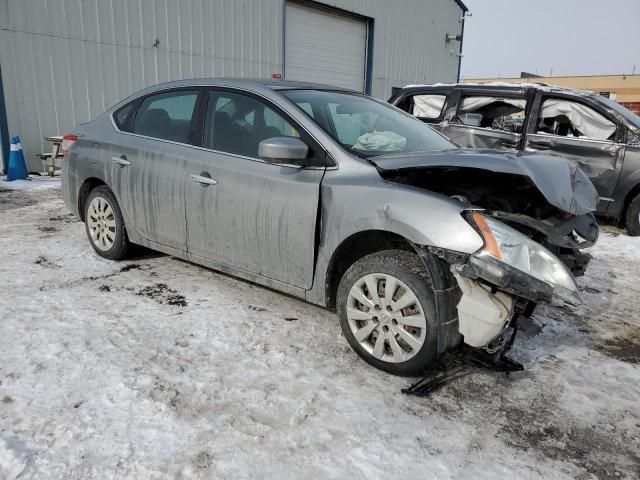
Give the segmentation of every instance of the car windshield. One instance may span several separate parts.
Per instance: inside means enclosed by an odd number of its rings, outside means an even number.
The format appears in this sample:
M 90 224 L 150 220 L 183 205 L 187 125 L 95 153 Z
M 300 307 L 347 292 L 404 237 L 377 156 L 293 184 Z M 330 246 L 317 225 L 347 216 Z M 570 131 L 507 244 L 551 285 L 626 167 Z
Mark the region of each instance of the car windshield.
M 609 98 L 600 95 L 596 95 L 597 99 L 607 107 L 612 110 L 616 112 L 623 117 L 632 125 L 637 129 L 640 129 L 640 116 L 637 115 L 624 107 L 617 102 Z
M 433 151 L 454 150 L 459 147 L 418 119 L 391 106 L 360 94 L 317 90 L 296 90 L 280 92 L 295 104 L 317 123 L 325 131 L 347 150 L 359 156 L 367 158 L 375 156 L 422 151 Z

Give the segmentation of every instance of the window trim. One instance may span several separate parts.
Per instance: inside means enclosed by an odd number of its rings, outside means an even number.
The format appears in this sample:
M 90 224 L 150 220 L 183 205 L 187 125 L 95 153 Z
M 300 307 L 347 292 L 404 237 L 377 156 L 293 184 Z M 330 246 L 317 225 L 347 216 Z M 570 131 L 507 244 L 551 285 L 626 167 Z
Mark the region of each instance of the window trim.
M 208 90 L 215 89 L 227 90 L 233 93 L 246 94 L 253 95 L 270 104 L 275 106 L 277 110 L 284 111 L 281 107 L 275 105 L 270 99 L 259 93 L 250 91 L 237 87 L 219 86 L 207 84 L 196 84 L 198 85 L 181 86 L 177 87 L 171 86 L 153 91 L 141 96 L 122 106 L 108 113 L 108 117 L 114 129 L 120 134 L 127 135 L 193 148 L 204 151 L 227 155 L 271 165 L 278 166 L 270 162 L 267 162 L 259 158 L 249 157 L 203 147 L 194 143 L 184 143 L 142 135 L 120 129 L 115 121 L 114 116 L 115 112 L 132 102 L 136 102 L 135 109 L 135 113 L 142 102 L 147 96 L 149 96 L 174 90 L 200 90 L 200 94 L 196 101 L 196 107 L 194 113 L 198 114 L 203 107 L 206 113 L 206 103 L 203 98 Z M 294 126 L 299 126 L 301 131 L 306 132 L 313 141 L 324 152 L 325 166 L 306 166 L 301 168 L 316 170 L 320 169 L 329 170 L 337 170 L 339 165 L 324 146 L 316 138 L 313 134 L 294 121 Z M 198 122 L 195 132 L 200 128 L 204 129 L 204 117 L 201 121 L 198 116 Z M 133 121 L 133 115 L 130 113 L 127 124 Z M 285 117 L 291 117 L 287 112 Z

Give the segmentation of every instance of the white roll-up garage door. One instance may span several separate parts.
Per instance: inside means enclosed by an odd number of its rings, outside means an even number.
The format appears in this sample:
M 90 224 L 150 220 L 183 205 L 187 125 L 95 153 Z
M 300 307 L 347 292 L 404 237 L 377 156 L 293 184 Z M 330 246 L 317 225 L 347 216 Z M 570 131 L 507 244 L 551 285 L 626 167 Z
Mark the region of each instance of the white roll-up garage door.
M 367 31 L 367 21 L 299 4 L 286 2 L 285 34 L 285 76 L 287 80 L 306 81 L 343 87 L 363 92 L 365 88 L 365 78 Z

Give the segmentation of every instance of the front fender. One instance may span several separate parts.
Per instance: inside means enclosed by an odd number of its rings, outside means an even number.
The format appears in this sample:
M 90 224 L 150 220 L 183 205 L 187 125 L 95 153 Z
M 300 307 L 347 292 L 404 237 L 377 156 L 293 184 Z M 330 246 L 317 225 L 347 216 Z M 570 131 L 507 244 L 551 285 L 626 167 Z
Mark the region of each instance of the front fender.
M 445 248 L 465 253 L 473 253 L 483 246 L 483 240 L 473 227 L 463 217 L 461 213 L 469 208 L 458 201 L 439 194 L 412 187 L 380 181 L 377 185 L 354 185 L 343 188 L 339 187 L 323 186 L 322 199 L 322 245 L 331 248 L 337 246 L 345 239 L 357 233 L 368 230 L 381 230 L 397 234 L 416 244 Z
M 382 231 L 396 234 L 417 245 L 442 248 L 468 254 L 474 253 L 484 245 L 483 240 L 473 227 L 465 220 L 462 213 L 469 208 L 458 201 L 442 195 L 413 187 L 385 182 L 374 170 L 374 175 L 360 176 L 348 182 L 327 172 L 321 188 L 321 207 L 319 243 L 313 287 L 307 294 L 307 301 L 325 305 L 325 281 L 333 253 L 346 239 L 365 231 Z

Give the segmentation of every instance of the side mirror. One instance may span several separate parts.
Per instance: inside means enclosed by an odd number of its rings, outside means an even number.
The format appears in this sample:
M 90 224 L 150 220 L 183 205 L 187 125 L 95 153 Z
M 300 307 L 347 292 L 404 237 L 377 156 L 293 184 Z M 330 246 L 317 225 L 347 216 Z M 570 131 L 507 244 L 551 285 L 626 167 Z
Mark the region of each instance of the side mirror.
M 300 167 L 304 166 L 300 163 L 307 158 L 309 150 L 308 146 L 301 140 L 295 137 L 273 137 L 264 140 L 259 143 L 258 154 L 260 158 L 269 163 Z M 301 162 L 296 165 L 292 165 L 288 162 Z

